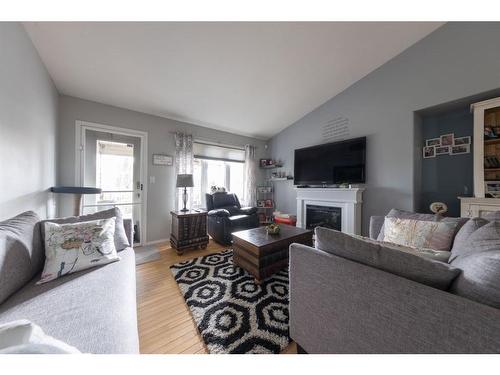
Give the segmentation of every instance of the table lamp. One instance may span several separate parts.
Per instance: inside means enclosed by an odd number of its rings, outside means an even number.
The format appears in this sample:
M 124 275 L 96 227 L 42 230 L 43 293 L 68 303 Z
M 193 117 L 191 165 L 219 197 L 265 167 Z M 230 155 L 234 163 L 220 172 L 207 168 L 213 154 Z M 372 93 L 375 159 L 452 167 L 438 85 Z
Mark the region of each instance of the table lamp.
M 194 186 L 193 179 L 193 175 L 191 174 L 178 174 L 177 177 L 176 187 L 179 188 L 184 188 L 183 195 L 182 197 L 184 206 L 180 211 L 184 212 L 189 211 L 186 207 L 187 203 L 187 187 L 192 187 Z

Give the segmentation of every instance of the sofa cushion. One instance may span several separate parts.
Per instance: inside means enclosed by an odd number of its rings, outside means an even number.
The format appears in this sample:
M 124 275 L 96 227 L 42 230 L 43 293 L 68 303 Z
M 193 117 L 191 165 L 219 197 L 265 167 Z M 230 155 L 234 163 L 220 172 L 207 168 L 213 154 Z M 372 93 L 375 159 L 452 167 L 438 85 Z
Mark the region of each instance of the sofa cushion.
M 492 221 L 480 227 L 472 233 L 464 243 L 461 254 L 453 259 L 450 264 L 455 267 L 460 268 L 462 272 L 452 285 L 451 291 L 456 294 L 500 309 L 500 221 Z
M 386 217 L 384 223 L 384 236 L 383 241 L 408 246 L 420 248 L 428 248 L 441 251 L 450 251 L 458 222 L 454 221 L 436 221 L 436 222 Z
M 460 270 L 444 262 L 433 260 L 406 252 L 400 251 L 391 246 L 386 246 L 376 241 L 354 237 L 347 234 L 329 229 L 318 227 L 315 229 L 316 239 L 316 248 L 333 254 L 348 259 L 386 271 L 411 280 L 433 287 L 444 290 L 448 289 L 452 281 L 460 272 Z
M 115 223 L 115 230 L 114 239 L 116 250 L 120 251 L 132 245 L 129 241 L 127 237 L 123 223 L 123 217 L 121 212 L 119 208 L 116 207 L 114 208 L 90 214 L 78 216 L 64 217 L 66 218 L 51 219 L 43 221 L 42 224 L 48 221 L 59 224 L 73 223 L 91 221 L 104 219 L 108 219 L 114 217 L 116 218 Z M 45 239 L 44 226 L 42 225 L 42 235 L 44 241 Z
M 386 218 L 394 218 L 407 219 L 425 221 L 437 221 L 441 218 L 437 215 L 431 214 L 416 213 L 402 210 L 398 209 L 391 209 L 389 213 L 386 216 Z M 384 235 L 384 227 L 383 225 L 376 240 L 383 241 Z
M 44 255 L 39 226 L 39 216 L 30 210 L 0 223 L 0 304 L 13 293 L 22 287 L 40 271 L 43 265 Z
M 46 256 L 44 268 L 39 284 L 51 281 L 68 274 L 116 261 L 120 259 L 117 255 L 114 243 L 115 218 L 68 224 L 59 224 L 48 222 L 44 222 L 45 232 L 45 252 Z
M 121 261 L 71 274 L 48 283 L 36 285 L 37 276 L 0 306 L 0 323 L 23 319 L 28 319 L 42 328 L 45 333 L 70 345 L 85 353 L 138 353 L 138 340 L 136 306 L 135 256 L 133 248 L 127 248 L 120 253 Z

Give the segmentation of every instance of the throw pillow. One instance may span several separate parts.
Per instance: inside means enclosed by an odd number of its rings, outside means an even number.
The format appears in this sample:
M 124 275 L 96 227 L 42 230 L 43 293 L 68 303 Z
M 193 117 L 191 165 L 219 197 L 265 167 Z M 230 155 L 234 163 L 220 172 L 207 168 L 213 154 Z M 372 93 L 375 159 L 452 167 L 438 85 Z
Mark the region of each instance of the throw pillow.
M 434 260 L 396 249 L 393 245 L 387 246 L 382 243 L 357 237 L 329 229 L 318 227 L 315 229 L 316 241 L 316 248 L 333 254 L 351 260 L 412 280 L 438 289 L 447 290 L 454 278 L 459 274 L 460 270 L 444 262 Z
M 112 218 L 116 218 L 115 225 L 115 230 L 114 239 L 116 250 L 119 251 L 131 246 L 128 240 L 125 230 L 123 222 L 123 217 L 121 212 L 119 208 L 116 207 L 114 208 L 90 214 L 85 215 L 46 220 L 42 222 L 42 237 L 45 241 L 44 224 L 45 222 L 49 222 L 61 224 L 82 222 L 105 219 Z
M 482 218 L 472 218 L 467 221 L 460 229 L 456 235 L 453 244 L 451 251 L 451 256 L 448 262 L 451 262 L 455 259 L 460 256 L 466 255 L 475 250 L 473 245 L 469 244 L 469 237 L 477 230 L 483 226 L 489 223 L 489 221 Z
M 59 224 L 48 222 L 44 222 L 45 230 L 45 249 L 46 257 L 44 269 L 39 284 L 53 280 L 67 274 L 116 261 L 120 259 L 117 255 L 114 243 L 115 218 L 100 220 L 71 224 Z
M 383 241 L 408 246 L 419 248 L 425 248 L 442 251 L 449 251 L 451 247 L 458 222 L 454 221 L 440 221 L 436 222 L 407 219 L 394 218 L 386 217 L 384 223 L 384 236 Z
M 391 209 L 389 213 L 385 216 L 387 217 L 405 219 L 409 219 L 423 221 L 439 221 L 440 216 L 433 214 L 428 214 L 416 213 L 408 211 L 397 209 Z M 383 241 L 385 229 L 383 225 L 377 238 L 378 241 Z
M 22 287 L 37 274 L 42 270 L 44 259 L 44 255 L 39 226 L 39 218 L 36 212 L 28 211 L 0 223 L 0 304 L 4 301 L 11 295 Z
M 81 353 L 76 348 L 45 334 L 41 328 L 32 322 L 24 319 L 3 324 L 0 325 L 0 354 L 72 354 Z
M 500 309 L 500 222 L 494 221 L 482 226 L 471 234 L 462 247 L 469 250 L 455 258 L 449 263 L 455 267 L 460 268 L 462 272 L 453 283 L 451 291 L 456 294 Z

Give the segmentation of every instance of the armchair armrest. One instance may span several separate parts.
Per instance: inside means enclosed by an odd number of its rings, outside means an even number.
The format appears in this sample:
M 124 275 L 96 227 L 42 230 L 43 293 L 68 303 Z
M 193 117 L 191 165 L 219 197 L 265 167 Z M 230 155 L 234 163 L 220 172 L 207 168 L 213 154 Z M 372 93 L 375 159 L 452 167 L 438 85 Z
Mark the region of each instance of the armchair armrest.
M 241 213 L 247 215 L 251 215 L 257 212 L 257 208 L 255 207 L 241 207 L 240 210 Z
M 230 216 L 230 214 L 228 210 L 224 209 L 216 209 L 208 212 L 208 216 L 228 217 Z

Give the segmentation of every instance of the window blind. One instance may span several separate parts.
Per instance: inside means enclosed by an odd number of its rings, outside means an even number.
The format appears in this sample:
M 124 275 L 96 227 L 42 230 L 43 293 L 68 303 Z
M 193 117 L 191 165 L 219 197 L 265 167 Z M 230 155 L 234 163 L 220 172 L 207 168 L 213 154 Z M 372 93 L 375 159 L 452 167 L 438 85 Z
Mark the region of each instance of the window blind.
M 236 147 L 222 146 L 196 141 L 193 144 L 193 153 L 195 158 L 204 159 L 215 160 L 219 160 L 233 162 L 244 162 L 245 158 L 245 151 Z

